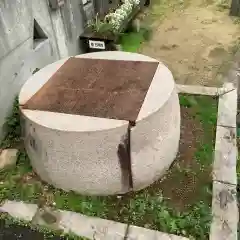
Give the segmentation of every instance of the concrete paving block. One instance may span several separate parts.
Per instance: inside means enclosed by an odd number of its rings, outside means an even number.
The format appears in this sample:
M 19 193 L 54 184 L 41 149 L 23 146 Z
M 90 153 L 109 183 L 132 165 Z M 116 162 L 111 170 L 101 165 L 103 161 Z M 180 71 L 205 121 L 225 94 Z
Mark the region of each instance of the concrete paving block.
M 33 204 L 27 204 L 23 202 L 10 201 L 6 201 L 0 208 L 0 212 L 7 213 L 14 218 L 16 218 L 27 221 L 31 221 L 35 214 L 36 214 L 38 207 L 37 205 Z
M 0 170 L 4 169 L 5 168 L 16 164 L 18 155 L 18 150 L 16 149 L 5 149 L 1 151 L 0 156 Z
M 213 218 L 210 232 L 210 240 L 237 240 L 237 231 L 239 216 L 237 203 L 236 192 L 236 186 L 218 182 L 214 181 L 213 184 L 212 213 Z
M 213 180 L 221 181 L 224 182 L 232 184 L 236 184 L 237 182 L 236 168 L 237 162 L 237 157 L 236 136 L 236 129 L 227 127 L 217 126 L 216 138 L 215 147 L 215 152 L 213 168 Z
M 59 228 L 63 230 L 64 230 L 65 233 L 71 232 L 79 236 L 83 236 L 89 238 L 89 239 L 102 240 L 123 240 L 125 233 L 127 229 L 127 225 L 125 224 L 120 223 L 108 220 L 92 217 L 85 216 L 81 214 L 73 213 L 75 212 L 64 211 L 60 211 L 61 217 L 60 216 Z
M 218 114 L 218 118 L 217 125 L 220 126 L 236 127 L 236 123 L 237 107 L 237 90 L 232 83 L 226 83 L 224 88 L 224 90 L 225 88 L 227 93 L 224 94 L 219 97 Z M 227 89 L 230 89 L 228 93 L 227 90 Z M 233 89 L 235 90 L 230 90 Z
M 221 90 L 221 88 L 213 87 L 207 87 L 196 85 L 185 85 L 177 84 L 176 86 L 178 93 L 194 94 L 199 95 L 203 95 L 216 96 Z
M 128 235 L 127 240 L 188 240 L 188 238 L 183 237 L 175 235 L 165 233 L 148 229 L 135 226 L 130 226 Z

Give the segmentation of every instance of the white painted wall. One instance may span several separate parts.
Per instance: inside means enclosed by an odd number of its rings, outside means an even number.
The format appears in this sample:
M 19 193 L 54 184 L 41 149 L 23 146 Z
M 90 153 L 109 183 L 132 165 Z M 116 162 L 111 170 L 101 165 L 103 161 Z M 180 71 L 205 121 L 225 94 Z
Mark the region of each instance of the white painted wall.
M 81 53 L 78 39 L 83 30 L 81 10 L 81 0 L 65 0 L 65 5 L 56 11 L 52 11 L 48 5 L 48 0 L 0 0 L 0 141 L 3 136 L 3 126 L 6 118 L 11 110 L 14 97 L 17 95 L 24 82 L 31 76 L 33 71 L 37 68 L 41 68 L 58 59 Z M 48 38 L 34 49 L 33 44 L 33 24 L 35 18 Z

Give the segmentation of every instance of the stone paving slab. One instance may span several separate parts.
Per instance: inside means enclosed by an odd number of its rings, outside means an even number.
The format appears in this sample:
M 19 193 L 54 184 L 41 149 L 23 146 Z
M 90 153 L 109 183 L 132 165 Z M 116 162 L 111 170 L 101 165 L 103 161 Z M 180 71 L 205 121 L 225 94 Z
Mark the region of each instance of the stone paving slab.
M 211 226 L 210 236 L 210 240 L 237 240 L 237 229 L 239 217 L 237 202 L 236 193 L 236 186 L 218 182 L 214 181 L 213 184 L 213 197 L 212 202 L 213 220 Z
M 237 184 L 236 166 L 237 164 L 237 156 L 236 135 L 236 128 L 231 128 L 227 127 L 217 126 L 216 134 L 215 151 L 214 161 L 213 168 L 213 180 L 224 182 L 232 184 Z
M 74 233 L 75 235 L 85 237 L 94 240 L 122 240 L 126 239 L 133 240 L 188 240 L 188 238 L 178 236 L 161 232 L 139 227 L 134 226 L 130 226 L 128 231 L 128 225 L 126 224 L 99 218 L 86 216 L 81 214 L 69 211 L 57 210 L 52 210 L 48 208 L 45 212 L 51 213 L 55 216 L 57 221 L 55 221 L 51 224 L 43 220 L 42 215 L 45 210 L 38 208 L 38 206 L 34 204 L 29 204 L 21 202 L 11 201 L 6 201 L 0 208 L 0 212 L 8 213 L 11 216 L 15 218 L 27 221 L 31 221 L 33 225 L 34 224 L 40 225 L 56 230 L 61 230 L 65 233 Z M 124 238 L 127 232 L 129 233 L 129 238 Z
M 128 240 L 146 240 L 150 239 L 155 240 L 188 240 L 188 238 L 183 237 L 170 234 L 158 232 L 158 231 L 151 230 L 144 228 L 139 227 L 130 225 L 129 232 L 127 239 Z
M 176 87 L 178 92 L 180 93 L 191 94 L 200 95 L 204 95 L 215 96 L 222 92 L 222 90 L 221 88 L 213 87 L 208 87 L 196 85 L 185 85 L 177 84 Z
M 127 225 L 125 224 L 120 223 L 108 220 L 92 217 L 90 217 L 80 214 L 68 211 L 60 211 L 60 215 L 61 215 L 59 224 L 59 228 L 63 230 L 64 230 L 65 233 L 72 232 L 80 236 L 82 236 L 86 237 L 90 239 L 113 240 L 122 240 L 124 237 L 127 229 Z
M 223 89 L 226 89 L 226 93 L 222 95 L 219 97 L 218 114 L 218 118 L 217 125 L 220 126 L 235 127 L 236 129 L 236 125 L 237 105 L 237 90 L 232 83 L 225 83 Z
M 38 207 L 37 205 L 33 204 L 27 204 L 23 202 L 11 201 L 7 200 L 0 208 L 0 212 L 7 213 L 11 216 L 11 217 L 20 219 L 22 220 L 31 221 L 35 214 L 36 214 Z

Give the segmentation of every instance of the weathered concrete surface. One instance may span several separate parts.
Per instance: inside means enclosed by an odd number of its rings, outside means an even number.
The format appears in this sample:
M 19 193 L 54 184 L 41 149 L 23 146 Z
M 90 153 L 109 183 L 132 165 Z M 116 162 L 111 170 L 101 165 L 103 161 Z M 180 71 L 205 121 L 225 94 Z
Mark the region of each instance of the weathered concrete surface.
M 25 204 L 24 202 L 10 201 L 7 200 L 0 208 L 0 213 L 3 212 L 7 213 L 12 216 L 12 217 L 17 218 L 22 220 L 31 221 L 35 214 L 36 214 L 38 207 L 37 205 L 33 204 Z
M 170 234 L 156 231 L 131 225 L 129 228 L 129 231 L 127 240 L 188 240 L 188 238 Z
M 83 30 L 83 21 L 79 1 L 75 0 L 65 1 L 65 5 L 53 12 L 48 5 L 48 1 L 38 0 L 16 0 L 6 1 L 0 1 L 0 142 L 3 136 L 3 126 L 6 118 L 11 110 L 12 104 L 15 97 L 23 84 L 33 73 L 36 68 L 40 69 L 48 64 L 53 62 L 60 58 L 81 53 L 79 45 L 79 36 Z M 40 43 L 35 50 L 34 45 L 33 32 L 34 20 L 35 19 L 48 39 Z
M 212 206 L 213 218 L 211 226 L 210 237 L 211 240 L 237 240 L 237 232 L 239 216 L 236 194 L 236 185 L 231 185 L 214 181 L 213 184 L 213 191 Z
M 34 224 L 40 225 L 58 230 L 62 230 L 66 233 L 72 233 L 78 236 L 96 240 L 123 240 L 123 239 L 134 240 L 188 240 L 188 238 L 183 237 L 143 228 L 130 225 L 128 230 L 128 225 L 121 223 L 99 218 L 94 217 L 90 217 L 74 212 L 69 211 L 45 209 L 46 212 L 53 214 L 53 217 L 49 215 L 47 221 L 42 219 L 44 211 L 34 204 L 29 204 L 21 202 L 11 201 L 6 201 L 0 208 L 0 213 L 2 212 L 10 214 L 12 217 L 27 221 L 30 221 Z
M 90 239 L 109 240 L 113 239 L 118 240 L 122 240 L 124 237 L 127 229 L 127 225 L 125 224 L 107 220 L 98 218 L 84 216 L 84 215 L 68 211 L 60 211 L 61 217 L 61 219 L 59 223 L 59 228 L 64 230 L 65 233 L 72 232 L 79 236 L 79 235 L 82 236 L 86 237 Z
M 234 84 L 229 82 L 224 84 L 223 89 L 225 89 L 226 94 L 222 93 L 219 97 L 218 114 L 217 126 L 223 126 L 232 127 L 236 128 L 236 124 L 237 106 L 237 89 L 234 85 Z
M 197 85 L 187 85 L 177 84 L 176 87 L 178 92 L 181 93 L 190 94 L 203 95 L 216 96 L 221 90 L 221 88 L 213 87 L 208 87 Z
M 223 126 L 217 126 L 216 137 L 215 148 L 215 152 L 213 172 L 213 179 L 219 181 L 232 184 L 237 184 L 236 166 L 237 164 L 237 156 L 236 135 L 236 128 L 231 128 Z
M 1 170 L 7 167 L 15 165 L 17 161 L 18 154 L 18 150 L 16 149 L 5 149 L 0 152 L 0 170 Z

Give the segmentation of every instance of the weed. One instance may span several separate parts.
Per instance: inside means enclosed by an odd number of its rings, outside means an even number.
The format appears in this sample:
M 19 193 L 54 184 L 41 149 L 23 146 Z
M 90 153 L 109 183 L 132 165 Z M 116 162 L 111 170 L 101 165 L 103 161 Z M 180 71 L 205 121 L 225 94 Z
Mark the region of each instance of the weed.
M 120 39 L 120 43 L 124 51 L 133 52 L 137 52 L 139 49 L 142 43 L 149 40 L 151 37 L 151 29 L 147 27 L 142 27 L 139 32 L 130 31 L 123 34 L 122 35 Z
M 4 125 L 4 129 L 6 129 L 6 136 L 0 145 L 0 148 L 7 148 L 12 147 L 18 144 L 20 141 L 21 132 L 20 119 L 19 104 L 17 96 L 14 101 L 13 107 L 11 113 L 9 117 L 8 116 Z

